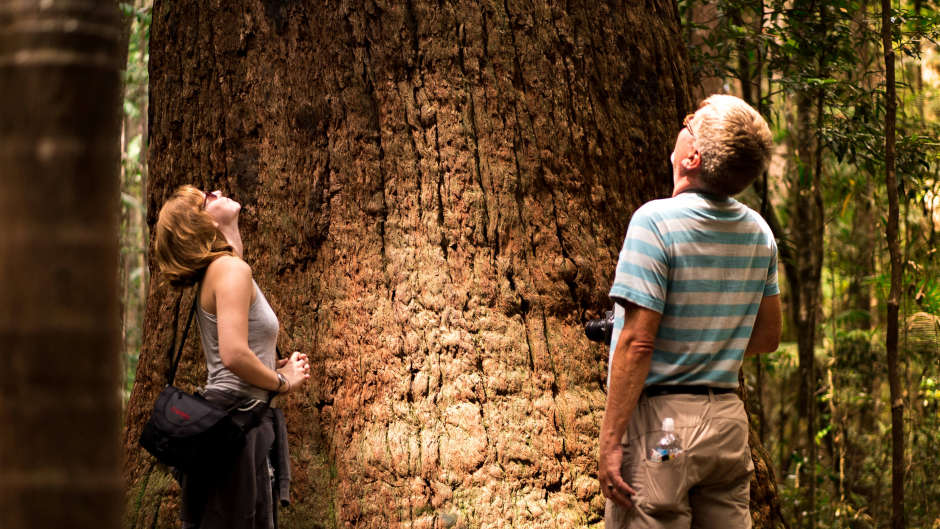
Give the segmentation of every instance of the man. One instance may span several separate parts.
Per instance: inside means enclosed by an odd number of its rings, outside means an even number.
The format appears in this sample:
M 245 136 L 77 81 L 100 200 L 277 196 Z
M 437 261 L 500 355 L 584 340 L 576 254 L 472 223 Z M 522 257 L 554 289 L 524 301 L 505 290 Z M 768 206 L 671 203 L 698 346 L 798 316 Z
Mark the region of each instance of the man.
M 765 169 L 771 155 L 772 137 L 766 122 L 753 108 L 732 95 L 709 96 L 695 113 L 687 116 L 677 137 L 672 157 L 674 187 L 673 198 L 651 201 L 634 212 L 620 256 L 610 296 L 615 303 L 616 317 L 611 343 L 607 406 L 600 436 L 599 481 L 607 500 L 606 528 L 750 528 L 749 482 L 753 467 L 749 452 L 747 415 L 735 391 L 743 355 L 775 351 L 780 339 L 781 313 L 777 280 L 777 248 L 770 229 L 758 214 L 730 197 L 744 190 Z M 653 461 L 648 453 L 663 436 L 663 418 L 672 417 L 683 452 L 667 460 Z

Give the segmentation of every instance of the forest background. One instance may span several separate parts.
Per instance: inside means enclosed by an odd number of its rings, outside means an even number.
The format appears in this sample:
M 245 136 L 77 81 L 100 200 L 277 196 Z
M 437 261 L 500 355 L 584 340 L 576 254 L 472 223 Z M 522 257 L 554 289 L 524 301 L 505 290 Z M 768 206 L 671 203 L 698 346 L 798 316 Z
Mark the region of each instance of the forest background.
M 783 2 L 681 0 L 679 4 L 683 33 L 693 65 L 696 97 L 722 91 L 739 95 L 761 111 L 771 123 L 778 149 L 769 172 L 741 198 L 764 215 L 777 235 L 784 274 L 780 278 L 787 313 L 783 344 L 777 352 L 748 361 L 745 372 L 754 428 L 774 461 L 785 519 L 791 527 L 887 527 L 891 522 L 892 482 L 891 403 L 887 376 L 886 313 L 891 281 L 891 264 L 885 234 L 888 223 L 885 150 L 886 76 L 882 51 L 880 5 L 867 1 Z M 940 421 L 940 282 L 936 247 L 940 208 L 940 125 L 940 48 L 936 45 L 940 24 L 935 1 L 892 2 L 893 46 L 897 54 L 897 187 L 900 199 L 900 259 L 903 270 L 899 301 L 900 318 L 899 359 L 900 395 L 893 408 L 903 411 L 904 510 L 908 527 L 940 528 L 940 441 L 937 434 Z M 125 397 L 130 395 L 141 347 L 143 319 L 149 281 L 146 199 L 147 163 L 148 48 L 151 0 L 122 4 L 128 43 L 122 134 L 120 290 L 123 310 Z

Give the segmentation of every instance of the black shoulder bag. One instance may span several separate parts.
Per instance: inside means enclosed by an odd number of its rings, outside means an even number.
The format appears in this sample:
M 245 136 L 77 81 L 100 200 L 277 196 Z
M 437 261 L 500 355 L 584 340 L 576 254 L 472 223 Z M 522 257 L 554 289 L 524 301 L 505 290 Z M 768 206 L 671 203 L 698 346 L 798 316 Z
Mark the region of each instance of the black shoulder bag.
M 195 296 L 175 357 L 173 353 L 178 325 L 179 311 L 183 297 L 181 293 L 176 305 L 174 321 L 174 337 L 168 352 L 171 363 L 167 376 L 167 385 L 157 398 L 150 418 L 143 430 L 139 440 L 140 444 L 159 461 L 187 473 L 205 473 L 223 470 L 232 463 L 244 445 L 247 432 L 257 425 L 270 406 L 270 398 L 262 405 L 255 406 L 249 411 L 238 411 L 238 405 L 227 409 L 210 402 L 198 394 L 190 394 L 173 386 L 176 372 L 196 308 L 199 296 Z

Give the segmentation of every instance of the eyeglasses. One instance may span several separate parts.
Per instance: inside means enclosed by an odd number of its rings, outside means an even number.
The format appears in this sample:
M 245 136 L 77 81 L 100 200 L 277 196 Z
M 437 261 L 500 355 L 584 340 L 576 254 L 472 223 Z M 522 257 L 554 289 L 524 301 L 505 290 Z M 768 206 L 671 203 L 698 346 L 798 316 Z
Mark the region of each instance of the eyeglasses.
M 690 135 L 694 138 L 695 136 L 693 131 L 690 125 L 692 120 L 695 116 L 695 113 L 691 113 L 686 116 L 683 121 L 683 128 L 687 129 Z
M 203 191 L 205 197 L 204 199 L 204 203 L 203 208 L 206 209 L 208 205 L 208 203 L 220 197 L 214 192 Z

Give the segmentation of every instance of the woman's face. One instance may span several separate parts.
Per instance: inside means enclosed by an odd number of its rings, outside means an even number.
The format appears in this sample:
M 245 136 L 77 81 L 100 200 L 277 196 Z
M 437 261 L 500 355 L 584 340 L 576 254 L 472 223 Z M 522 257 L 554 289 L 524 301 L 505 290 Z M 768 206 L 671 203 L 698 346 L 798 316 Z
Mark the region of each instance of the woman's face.
M 216 190 L 212 192 L 204 192 L 205 208 L 207 212 L 213 219 L 217 223 L 221 226 L 236 223 L 241 206 L 238 202 L 222 195 L 221 191 Z

